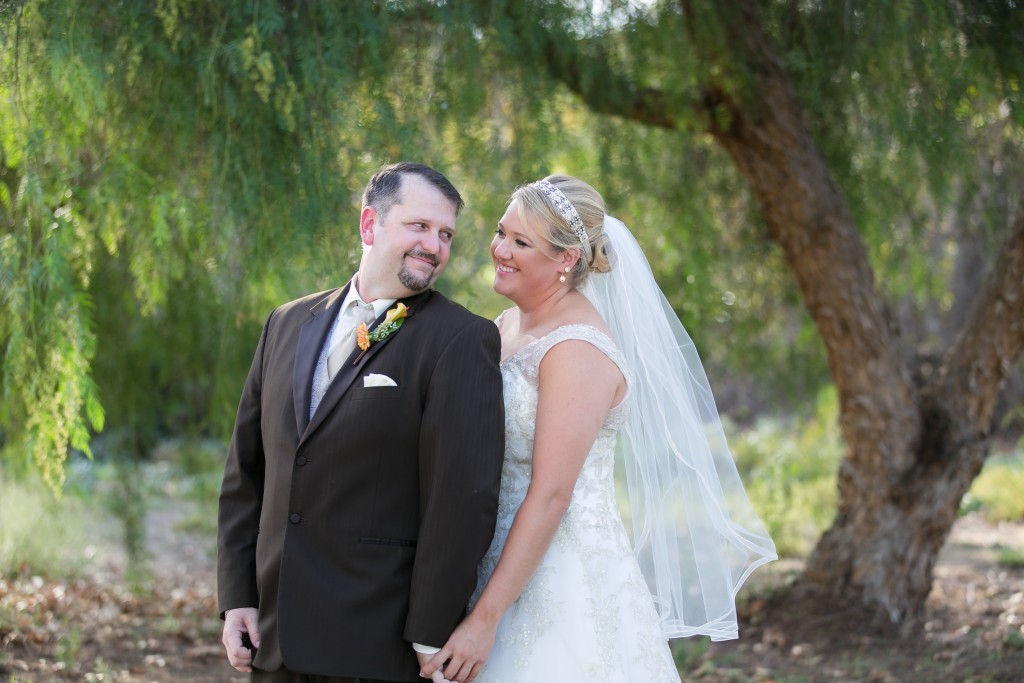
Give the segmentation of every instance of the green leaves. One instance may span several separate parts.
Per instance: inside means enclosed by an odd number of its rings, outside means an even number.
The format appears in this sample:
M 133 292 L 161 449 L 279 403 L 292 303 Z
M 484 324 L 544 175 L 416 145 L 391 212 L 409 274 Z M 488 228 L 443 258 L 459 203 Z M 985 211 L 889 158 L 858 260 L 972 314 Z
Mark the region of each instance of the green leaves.
M 89 455 L 89 428 L 102 429 L 103 415 L 89 371 L 95 347 L 95 337 L 90 326 L 90 301 L 76 275 L 73 265 L 75 254 L 72 223 L 62 218 L 40 226 L 38 208 L 28 205 L 18 221 L 16 231 L 0 238 L 0 271 L 8 284 L 2 302 L 7 321 L 4 330 L 6 345 L 3 369 L 4 395 L 15 429 L 6 448 L 33 462 L 49 485 L 58 492 L 63 482 L 63 464 L 69 446 Z M 88 424 L 80 416 L 85 406 Z
M 750 79 L 727 36 L 728 9 L 716 2 L 603 3 L 522 2 L 205 2 L 198 0 L 125 1 L 44 0 L 0 9 L 0 340 L 7 453 L 35 452 L 56 473 L 67 449 L 101 427 L 135 432 L 140 449 L 161 435 L 189 429 L 224 436 L 261 322 L 274 305 L 297 295 L 343 283 L 359 262 L 356 216 L 362 185 L 380 163 L 405 158 L 431 163 L 449 174 L 468 200 L 451 264 L 439 287 L 486 314 L 505 305 L 491 290 L 486 242 L 513 186 L 555 171 L 577 174 L 595 185 L 648 249 L 656 275 L 711 365 L 769 377 L 795 396 L 814 396 L 827 377 L 821 346 L 738 173 L 707 133 L 709 122 L 733 125 L 713 96 L 741 94 Z M 949 311 L 949 286 L 963 239 L 993 244 L 1021 179 L 1020 81 L 1016 16 L 1000 0 L 974 0 L 954 12 L 947 3 L 916 0 L 910 3 L 758 3 L 762 19 L 805 108 L 809 124 L 858 221 L 886 296 L 918 311 Z

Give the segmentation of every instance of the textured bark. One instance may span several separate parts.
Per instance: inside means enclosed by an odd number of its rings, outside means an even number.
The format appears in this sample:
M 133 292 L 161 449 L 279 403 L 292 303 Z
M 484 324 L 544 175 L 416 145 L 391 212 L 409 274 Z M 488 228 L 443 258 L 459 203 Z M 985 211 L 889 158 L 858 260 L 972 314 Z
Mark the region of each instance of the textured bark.
M 838 474 L 838 515 L 813 552 L 799 587 L 813 595 L 828 597 L 818 605 L 826 612 L 847 604 L 883 612 L 894 623 L 916 624 L 932 584 L 934 563 L 954 521 L 959 502 L 987 456 L 992 414 L 1001 383 L 1024 345 L 1024 218 L 1018 221 L 990 281 L 931 383 L 919 389 L 877 289 L 866 251 L 843 195 L 833 179 L 804 120 L 802 109 L 780 60 L 761 28 L 755 2 L 741 0 L 718 4 L 727 34 L 728 56 L 708 54 L 707 59 L 739 65 L 746 88 L 739 92 L 709 82 L 699 103 L 709 130 L 751 185 L 773 239 L 782 250 L 807 307 L 823 339 L 840 403 L 840 422 L 847 449 Z M 603 69 L 602 87 L 632 94 L 614 102 L 582 80 L 581 56 L 567 56 L 563 40 L 548 51 L 549 70 L 595 110 L 670 129 L 677 127 L 663 92 L 615 83 L 616 75 Z M 692 17 L 690 2 L 682 1 L 683 11 Z

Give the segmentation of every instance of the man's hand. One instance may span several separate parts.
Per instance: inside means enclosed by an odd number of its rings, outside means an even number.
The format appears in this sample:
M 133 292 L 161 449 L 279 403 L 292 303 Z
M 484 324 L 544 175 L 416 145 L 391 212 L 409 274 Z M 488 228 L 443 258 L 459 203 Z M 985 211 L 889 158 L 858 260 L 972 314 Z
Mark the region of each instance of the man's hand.
M 260 637 L 258 629 L 258 609 L 253 607 L 246 607 L 228 610 L 225 615 L 222 639 L 231 666 L 241 672 L 247 673 L 252 671 L 252 660 L 255 652 L 243 644 L 243 635 L 247 635 L 252 644 L 253 648 L 258 648 L 260 643 Z

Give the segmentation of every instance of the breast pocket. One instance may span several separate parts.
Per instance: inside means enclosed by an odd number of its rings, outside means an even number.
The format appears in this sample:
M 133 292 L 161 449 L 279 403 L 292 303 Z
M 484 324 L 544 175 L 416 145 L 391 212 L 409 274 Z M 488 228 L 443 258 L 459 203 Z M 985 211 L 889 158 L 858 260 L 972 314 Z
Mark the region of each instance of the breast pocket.
M 404 394 L 404 387 L 398 386 L 379 386 L 375 387 L 358 387 L 353 391 L 352 396 L 353 400 L 386 399 L 400 399 Z
M 412 539 L 405 539 L 371 536 L 359 536 L 359 544 L 370 545 L 383 546 L 407 548 L 415 548 L 417 545 L 417 541 Z

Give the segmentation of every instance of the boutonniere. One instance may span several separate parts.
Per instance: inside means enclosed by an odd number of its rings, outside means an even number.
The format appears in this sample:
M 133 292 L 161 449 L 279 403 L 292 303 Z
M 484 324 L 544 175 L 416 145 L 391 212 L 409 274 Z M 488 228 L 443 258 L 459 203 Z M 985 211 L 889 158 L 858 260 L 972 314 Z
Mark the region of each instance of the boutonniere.
M 353 363 L 357 364 L 368 349 L 374 344 L 388 337 L 400 328 L 408 314 L 408 309 L 404 303 L 399 303 L 393 308 L 388 310 L 384 320 L 373 331 L 369 331 L 366 324 L 360 324 L 356 331 L 356 341 L 358 348 L 362 351 Z

